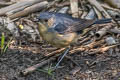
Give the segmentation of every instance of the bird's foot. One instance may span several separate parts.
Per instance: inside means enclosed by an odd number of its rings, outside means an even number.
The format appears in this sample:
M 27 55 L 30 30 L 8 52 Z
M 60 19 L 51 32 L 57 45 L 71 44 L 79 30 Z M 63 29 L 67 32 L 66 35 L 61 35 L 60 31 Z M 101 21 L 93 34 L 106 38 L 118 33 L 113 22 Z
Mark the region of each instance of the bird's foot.
M 58 67 L 60 63 L 69 51 L 70 49 L 70 47 L 67 47 L 64 53 L 60 58 L 60 59 L 54 68 L 54 69 L 58 69 L 56 68 Z

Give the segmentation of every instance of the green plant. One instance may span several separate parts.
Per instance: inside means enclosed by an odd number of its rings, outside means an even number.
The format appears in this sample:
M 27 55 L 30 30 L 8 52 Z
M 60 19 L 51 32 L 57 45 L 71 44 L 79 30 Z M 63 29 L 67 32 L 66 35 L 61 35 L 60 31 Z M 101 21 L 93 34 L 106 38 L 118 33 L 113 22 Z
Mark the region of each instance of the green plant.
M 46 73 L 50 76 L 54 75 L 53 74 L 53 69 L 50 67 L 46 69 L 39 69 L 37 70 L 45 73 Z
M 3 52 L 5 40 L 5 36 L 4 33 L 2 33 L 1 40 L 1 55 Z
M 2 33 L 1 40 L 1 47 L 0 45 L 1 49 L 1 54 L 5 53 L 10 44 L 11 40 L 12 42 L 12 36 L 6 45 L 5 47 L 5 37 L 4 33 Z
M 3 53 L 5 53 L 10 44 L 11 40 L 12 42 L 12 36 L 5 47 L 4 46 Z

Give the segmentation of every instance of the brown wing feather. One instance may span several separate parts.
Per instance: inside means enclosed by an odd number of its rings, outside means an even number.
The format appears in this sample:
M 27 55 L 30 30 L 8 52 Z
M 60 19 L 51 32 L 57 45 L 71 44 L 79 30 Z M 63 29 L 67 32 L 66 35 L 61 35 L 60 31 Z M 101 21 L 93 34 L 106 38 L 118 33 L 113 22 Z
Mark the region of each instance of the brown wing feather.
M 77 22 L 72 23 L 74 24 L 69 25 L 67 29 L 66 28 L 66 32 L 77 32 L 85 29 L 89 27 L 93 24 L 94 24 L 95 20 L 89 20 L 83 19 Z

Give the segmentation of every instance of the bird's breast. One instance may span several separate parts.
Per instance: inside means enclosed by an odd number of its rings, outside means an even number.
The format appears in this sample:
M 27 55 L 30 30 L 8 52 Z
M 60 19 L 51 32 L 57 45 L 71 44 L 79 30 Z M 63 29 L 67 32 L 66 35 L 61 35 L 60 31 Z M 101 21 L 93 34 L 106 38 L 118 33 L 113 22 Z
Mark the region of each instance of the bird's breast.
M 39 31 L 42 38 L 46 41 L 54 46 L 59 47 L 57 48 L 65 47 L 71 44 L 72 43 L 74 43 L 77 36 L 77 33 L 73 33 L 59 34 L 59 33 L 55 31 L 49 30 L 50 29 L 46 27 L 42 24 L 40 24 Z
M 64 35 L 56 33 L 54 34 L 55 33 L 53 33 L 45 34 L 49 37 L 45 38 L 46 40 L 47 41 L 51 44 L 55 46 L 60 48 L 61 47 L 65 47 L 69 45 L 75 41 L 77 34 L 75 33 L 64 34 Z
M 63 35 L 61 34 L 48 32 L 46 32 L 42 33 L 42 35 L 43 39 L 54 46 L 59 48 L 68 46 L 69 45 L 74 42 L 77 35 L 76 33 L 71 33 Z

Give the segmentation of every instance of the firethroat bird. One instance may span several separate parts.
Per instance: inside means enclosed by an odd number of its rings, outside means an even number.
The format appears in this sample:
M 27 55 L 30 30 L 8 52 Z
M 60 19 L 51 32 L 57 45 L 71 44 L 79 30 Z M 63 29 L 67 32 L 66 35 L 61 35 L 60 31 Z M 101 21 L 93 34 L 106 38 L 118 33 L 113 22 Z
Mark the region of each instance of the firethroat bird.
M 61 13 L 47 12 L 42 12 L 38 18 L 38 29 L 40 34 L 43 39 L 44 40 L 56 47 L 59 48 L 66 48 L 66 51 L 65 52 L 60 59 L 56 65 L 55 68 L 56 69 L 64 57 L 69 51 L 70 49 L 70 45 L 74 44 L 77 40 L 79 36 L 84 30 L 85 29 L 91 27 L 93 26 L 91 25 L 98 24 L 102 24 L 109 23 L 113 20 L 111 19 L 106 19 L 94 20 L 96 19 L 92 20 L 82 19 L 77 18 L 73 18 L 72 16 L 65 14 Z M 47 24 L 44 24 L 39 21 L 43 21 L 41 22 L 45 21 L 47 20 Z

